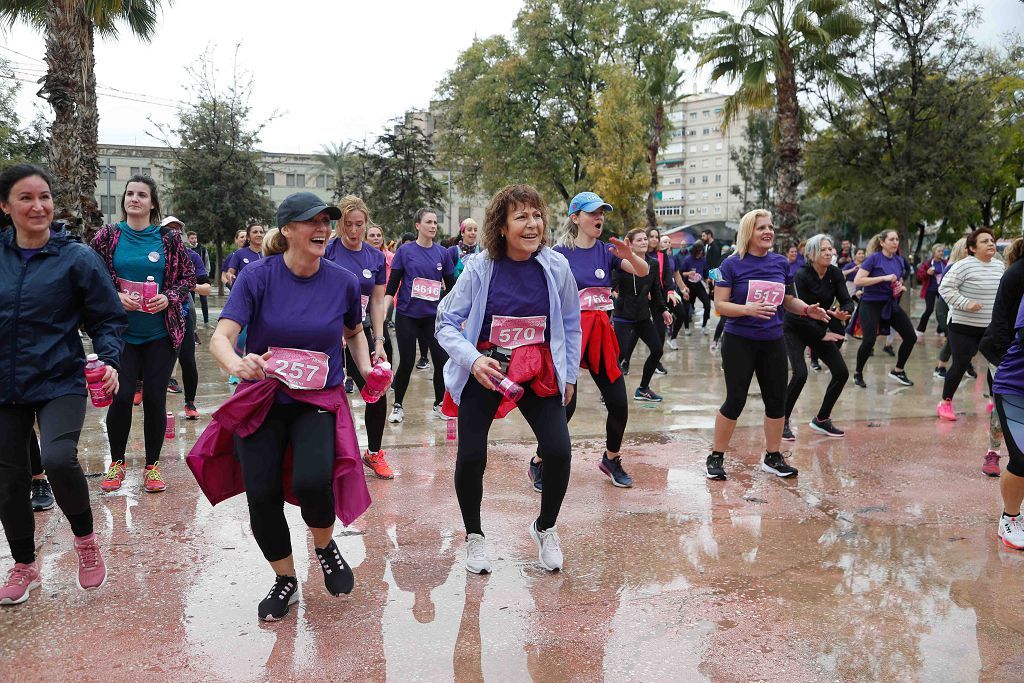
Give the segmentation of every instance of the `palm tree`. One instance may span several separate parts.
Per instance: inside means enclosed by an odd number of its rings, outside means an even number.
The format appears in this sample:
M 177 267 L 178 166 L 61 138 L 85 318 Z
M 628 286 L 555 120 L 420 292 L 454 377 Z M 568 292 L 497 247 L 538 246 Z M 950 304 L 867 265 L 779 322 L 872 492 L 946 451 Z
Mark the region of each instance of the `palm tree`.
M 775 109 L 778 141 L 775 218 L 780 236 L 792 235 L 798 221 L 799 205 L 799 187 L 802 181 L 802 120 L 798 94 L 800 87 L 812 79 L 837 86 L 849 95 L 857 90 L 859 84 L 841 71 L 841 51 L 860 33 L 861 23 L 846 0 L 750 0 L 738 20 L 727 12 L 708 12 L 703 16 L 715 25 L 716 31 L 706 39 L 700 51 L 699 66 L 712 65 L 711 80 L 725 79 L 739 84 L 736 92 L 726 100 L 723 117 L 726 124 L 735 118 L 741 109 Z
M 95 201 L 95 189 L 99 171 L 97 159 L 98 129 L 94 48 L 95 32 L 106 38 L 117 38 L 120 24 L 125 24 L 136 37 L 149 42 L 155 33 L 160 0 L 0 0 L 0 24 L 11 26 L 20 20 L 45 33 L 47 73 L 41 80 L 39 95 L 48 101 L 54 113 L 54 121 L 50 127 L 49 164 L 56 178 L 55 215 L 81 224 L 82 231 L 87 234 L 101 223 L 102 215 Z

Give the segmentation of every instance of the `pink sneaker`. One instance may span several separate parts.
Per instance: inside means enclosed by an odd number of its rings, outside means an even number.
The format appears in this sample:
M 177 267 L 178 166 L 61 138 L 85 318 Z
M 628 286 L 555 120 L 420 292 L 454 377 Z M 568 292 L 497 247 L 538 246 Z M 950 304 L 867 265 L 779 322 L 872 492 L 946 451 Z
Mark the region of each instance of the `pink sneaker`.
M 79 557 L 78 586 L 84 590 L 92 589 L 101 587 L 106 582 L 106 570 L 95 533 L 82 537 L 75 537 L 74 545 Z
M 982 472 L 988 476 L 993 477 L 999 477 L 1001 472 L 999 463 L 1000 459 L 999 453 L 995 451 L 990 450 L 985 454 L 982 468 Z
M 991 399 L 987 401 L 986 408 L 986 412 L 990 414 L 993 412 L 994 408 L 994 403 Z
M 23 603 L 28 600 L 30 591 L 40 586 L 41 582 L 36 563 L 29 564 L 17 563 L 9 570 L 6 582 L 0 589 L 0 605 L 11 605 Z
M 957 419 L 951 401 L 947 400 L 944 400 L 939 402 L 936 409 L 937 415 L 940 419 L 951 421 L 956 421 Z

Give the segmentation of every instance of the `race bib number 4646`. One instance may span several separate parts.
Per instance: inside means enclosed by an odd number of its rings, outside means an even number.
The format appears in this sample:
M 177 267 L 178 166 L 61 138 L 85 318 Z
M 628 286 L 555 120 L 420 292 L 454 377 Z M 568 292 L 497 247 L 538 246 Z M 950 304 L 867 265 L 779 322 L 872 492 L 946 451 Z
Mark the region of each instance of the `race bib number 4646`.
M 611 297 L 611 287 L 589 287 L 579 291 L 579 295 L 580 307 L 582 311 L 593 311 L 591 310 L 606 311 L 614 309 L 614 303 Z
M 418 277 L 413 280 L 411 296 L 417 298 L 428 301 L 439 301 L 441 292 L 441 282 Z
M 749 280 L 746 302 L 748 304 L 761 302 L 776 306 L 782 305 L 785 295 L 785 285 L 782 283 L 758 280 Z
M 266 373 L 280 381 L 290 388 L 300 390 L 317 390 L 324 389 L 329 369 L 329 357 L 326 353 L 289 348 L 270 347 L 271 357 L 267 360 Z

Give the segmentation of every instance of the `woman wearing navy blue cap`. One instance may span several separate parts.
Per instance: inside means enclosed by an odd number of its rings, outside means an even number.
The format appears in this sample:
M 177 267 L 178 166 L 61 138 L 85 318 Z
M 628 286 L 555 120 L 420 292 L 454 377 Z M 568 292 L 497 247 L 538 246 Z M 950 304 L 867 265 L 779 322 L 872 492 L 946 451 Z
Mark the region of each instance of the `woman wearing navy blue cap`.
M 599 466 L 617 488 L 632 488 L 632 479 L 623 469 L 619 453 L 628 417 L 628 408 L 625 384 L 618 363 L 620 348 L 607 312 L 613 309 L 611 272 L 616 269 L 643 277 L 649 272 L 649 265 L 643 257 L 633 253 L 625 242 L 615 237 L 610 238 L 610 244 L 600 241 L 606 212 L 611 212 L 614 208 L 592 192 L 581 192 L 570 201 L 570 214 L 565 233 L 555 250 L 568 260 L 578 288 L 581 308 L 582 348 L 580 367 L 588 370 L 598 387 L 608 411 L 606 423 L 606 449 Z M 541 490 L 542 452 L 530 464 L 530 477 L 536 489 Z M 567 417 L 570 421 L 576 409 L 575 393 L 567 406 Z

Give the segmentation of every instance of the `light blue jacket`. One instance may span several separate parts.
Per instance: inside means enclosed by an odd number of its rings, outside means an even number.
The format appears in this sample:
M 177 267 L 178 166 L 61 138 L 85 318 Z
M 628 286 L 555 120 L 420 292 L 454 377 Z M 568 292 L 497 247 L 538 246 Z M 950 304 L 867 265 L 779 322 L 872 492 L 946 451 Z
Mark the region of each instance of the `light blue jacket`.
M 445 385 L 456 404 L 460 403 L 462 390 L 470 376 L 473 364 L 482 354 L 476 347 L 483 325 L 489 286 L 492 278 L 494 262 L 484 251 L 466 259 L 464 270 L 450 293 L 441 300 L 436 316 L 435 337 L 448 354 L 449 359 L 444 368 Z M 558 386 L 564 400 L 566 383 L 575 384 L 578 379 L 582 337 L 578 289 L 567 260 L 560 254 L 546 247 L 536 257 L 543 268 L 548 287 L 549 307 L 550 347 Z

